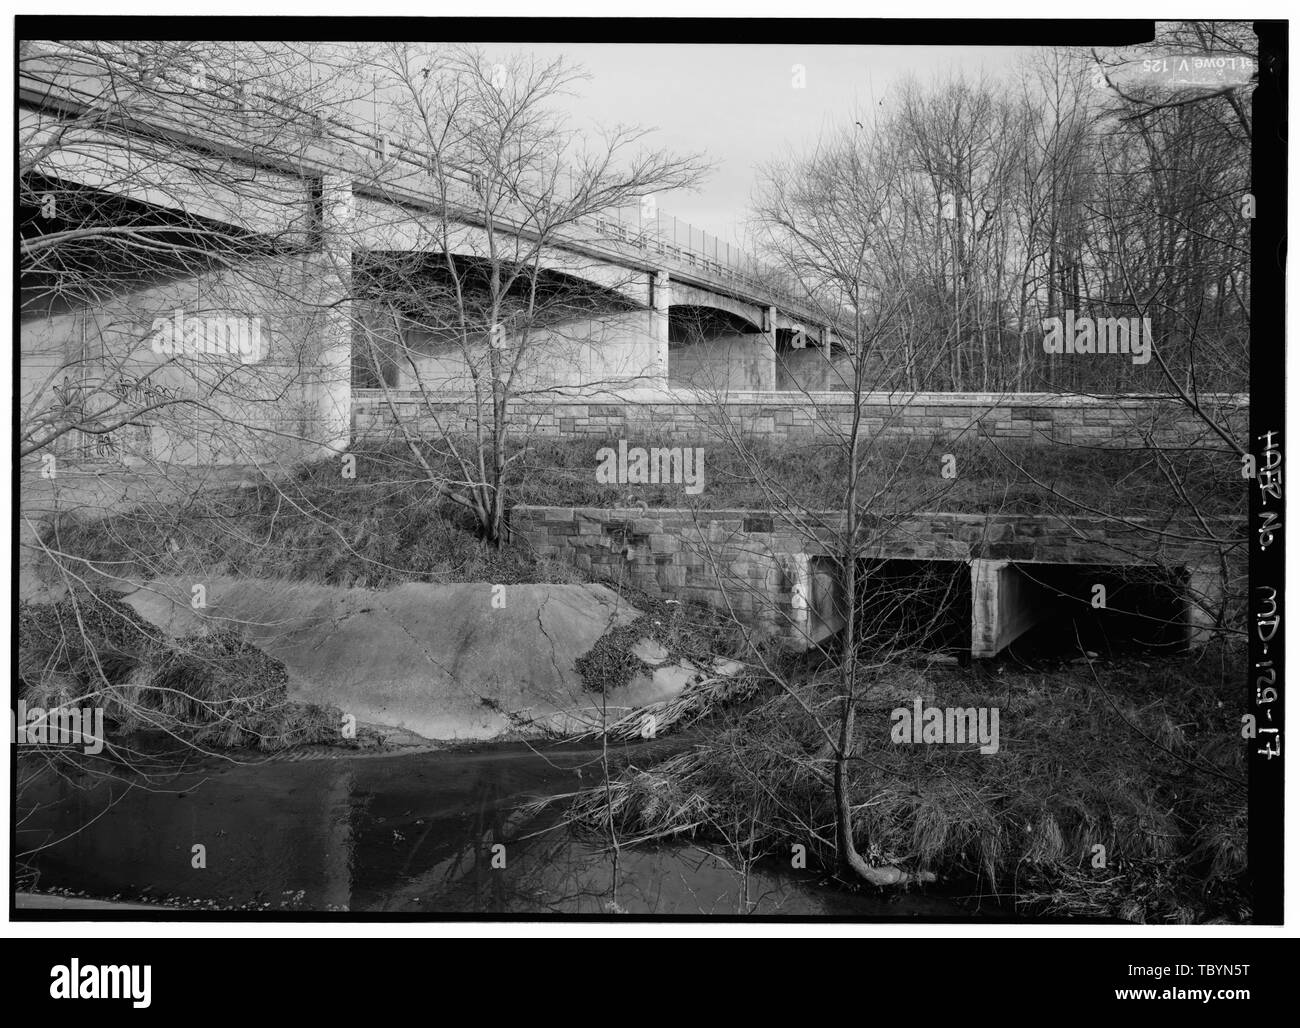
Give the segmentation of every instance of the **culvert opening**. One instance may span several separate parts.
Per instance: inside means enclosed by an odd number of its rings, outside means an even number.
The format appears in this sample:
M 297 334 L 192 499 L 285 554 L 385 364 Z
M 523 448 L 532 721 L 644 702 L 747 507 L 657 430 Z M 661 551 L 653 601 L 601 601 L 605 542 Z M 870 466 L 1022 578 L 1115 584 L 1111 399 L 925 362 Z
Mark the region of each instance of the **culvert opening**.
M 1035 587 L 1034 600 L 1049 611 L 1038 623 L 1008 645 L 1004 652 L 1024 660 L 1078 656 L 1080 648 L 1105 657 L 1178 652 L 1187 646 L 1186 575 L 1179 570 L 1149 566 L 1072 565 L 1021 563 L 1012 566 Z
M 856 633 L 862 651 L 876 654 L 912 650 L 948 653 L 964 659 L 969 655 L 971 643 L 971 587 L 969 567 L 963 562 L 907 559 L 881 559 L 858 561 L 855 607 Z

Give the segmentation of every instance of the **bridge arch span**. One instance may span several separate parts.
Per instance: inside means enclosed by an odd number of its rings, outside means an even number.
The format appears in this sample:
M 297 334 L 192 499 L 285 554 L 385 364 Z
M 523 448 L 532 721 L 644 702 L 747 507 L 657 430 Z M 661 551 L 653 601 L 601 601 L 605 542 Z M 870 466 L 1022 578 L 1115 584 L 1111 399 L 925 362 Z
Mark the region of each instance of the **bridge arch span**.
M 498 369 L 514 375 L 515 387 L 605 383 L 651 377 L 656 374 L 655 313 L 620 290 L 560 268 L 523 266 L 503 297 L 493 325 L 491 274 L 501 266 L 478 252 L 398 251 L 353 252 L 353 270 L 356 313 L 353 331 L 353 383 L 360 388 L 387 386 L 436 393 L 470 393 L 476 381 L 491 377 L 495 349 Z
M 709 391 L 752 390 L 770 390 L 775 388 L 773 335 L 762 331 L 761 324 L 730 310 L 711 305 L 672 304 L 668 312 L 668 377 L 671 385 Z
M 670 306 L 676 307 L 715 310 L 728 313 L 739 322 L 743 322 L 750 327 L 749 331 L 757 333 L 765 330 L 765 309 L 759 305 L 740 300 L 724 293 L 705 289 L 674 279 L 671 284 Z
M 367 196 L 357 196 L 351 224 L 344 230 L 342 242 L 357 252 L 400 252 L 449 253 L 486 260 L 493 258 L 507 263 L 536 264 L 543 269 L 568 275 L 621 294 L 631 301 L 646 307 L 651 306 L 653 271 L 612 262 L 574 248 L 538 244 L 526 236 L 513 234 L 504 225 L 492 234 L 479 225 L 448 221 L 439 211 L 424 211 L 382 202 Z

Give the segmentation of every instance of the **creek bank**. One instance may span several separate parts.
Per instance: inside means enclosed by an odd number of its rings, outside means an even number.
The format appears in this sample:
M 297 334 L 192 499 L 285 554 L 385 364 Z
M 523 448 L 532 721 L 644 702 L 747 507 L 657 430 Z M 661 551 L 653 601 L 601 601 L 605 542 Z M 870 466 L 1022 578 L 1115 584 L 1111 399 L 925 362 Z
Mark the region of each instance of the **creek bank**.
M 1149 923 L 1241 923 L 1250 921 L 1251 902 L 1245 862 L 1247 818 L 1244 759 L 1236 713 L 1238 685 L 1221 674 L 1214 659 L 1147 661 L 1121 659 L 1051 670 L 1006 664 L 957 668 L 878 664 L 863 682 L 854 725 L 854 756 L 847 770 L 853 838 L 868 867 L 934 875 L 975 895 L 1001 896 L 1022 915 Z M 569 822 L 594 834 L 649 840 L 695 838 L 776 860 L 805 859 L 805 866 L 836 875 L 833 750 L 809 713 L 819 711 L 835 727 L 837 676 L 813 674 L 786 690 L 771 689 L 757 703 L 721 711 L 694 749 L 621 770 L 608 785 L 583 791 L 565 812 Z M 919 702 L 928 707 L 1000 711 L 1002 736 L 996 752 L 976 738 L 916 742 L 897 737 L 895 713 Z

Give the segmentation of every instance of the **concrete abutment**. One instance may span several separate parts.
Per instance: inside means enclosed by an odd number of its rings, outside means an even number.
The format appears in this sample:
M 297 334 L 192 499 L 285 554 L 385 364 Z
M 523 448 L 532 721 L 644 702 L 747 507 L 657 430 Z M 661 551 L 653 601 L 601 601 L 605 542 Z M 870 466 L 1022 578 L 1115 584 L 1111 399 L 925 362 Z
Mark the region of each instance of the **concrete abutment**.
M 992 658 L 1052 613 L 1052 603 L 1046 591 L 1008 560 L 973 559 L 970 566 L 972 604 L 971 625 L 971 656 L 977 658 Z

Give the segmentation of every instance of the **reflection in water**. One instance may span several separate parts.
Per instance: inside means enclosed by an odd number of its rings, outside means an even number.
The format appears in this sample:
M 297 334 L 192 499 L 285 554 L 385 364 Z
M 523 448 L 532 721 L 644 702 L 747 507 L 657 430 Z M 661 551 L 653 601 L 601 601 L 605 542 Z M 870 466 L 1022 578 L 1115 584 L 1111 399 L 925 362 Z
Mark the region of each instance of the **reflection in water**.
M 247 766 L 216 766 L 147 787 L 41 772 L 23 790 L 17 850 L 37 873 L 36 888 L 227 909 L 384 911 L 397 913 L 656 914 L 836 915 L 866 918 L 927 916 L 963 920 L 971 916 L 943 899 L 910 894 L 893 897 L 857 895 L 818 886 L 814 878 L 766 867 L 741 875 L 720 856 L 686 843 L 612 850 L 604 840 L 578 837 L 557 824 L 557 806 L 532 815 L 519 809 L 531 799 L 579 790 L 599 781 L 599 750 L 569 747 L 538 749 L 514 745 L 462 751 L 383 757 L 351 757 Z M 195 845 L 205 847 L 206 868 L 193 868 Z

